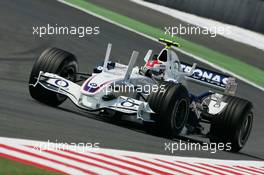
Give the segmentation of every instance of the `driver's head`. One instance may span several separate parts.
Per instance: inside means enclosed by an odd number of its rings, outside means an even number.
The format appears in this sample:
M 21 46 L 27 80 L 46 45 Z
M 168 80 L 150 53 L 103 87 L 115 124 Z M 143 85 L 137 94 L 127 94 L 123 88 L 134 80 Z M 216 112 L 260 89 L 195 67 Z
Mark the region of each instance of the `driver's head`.
M 150 58 L 146 63 L 145 66 L 147 69 L 151 69 L 151 68 L 155 67 L 155 66 L 160 64 L 159 60 L 158 59 L 157 60 L 158 56 L 157 54 L 154 54 L 151 60 Z
M 152 58 L 153 59 L 149 59 L 146 63 L 144 67 L 145 68 L 150 71 L 147 72 L 151 74 L 150 75 L 157 77 L 161 76 L 161 78 L 164 71 L 164 69 L 160 68 L 163 66 L 163 62 L 159 61 L 158 56 L 156 53 Z

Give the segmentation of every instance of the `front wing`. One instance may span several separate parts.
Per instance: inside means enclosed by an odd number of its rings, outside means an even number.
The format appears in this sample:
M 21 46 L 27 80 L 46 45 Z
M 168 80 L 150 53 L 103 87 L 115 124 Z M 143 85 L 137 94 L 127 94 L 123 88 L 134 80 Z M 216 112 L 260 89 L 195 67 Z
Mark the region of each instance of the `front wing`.
M 129 97 L 121 96 L 109 101 L 102 100 L 102 96 L 107 94 L 103 94 L 104 92 L 98 94 L 93 96 L 81 93 L 81 86 L 75 83 L 57 75 L 58 74 L 49 73 L 40 71 L 39 75 L 35 84 L 30 84 L 30 86 L 35 86 L 40 85 L 44 88 L 51 91 L 67 96 L 75 105 L 86 110 L 92 111 L 96 111 L 104 109 L 109 109 L 117 111 L 128 114 L 136 114 L 138 118 L 144 119 L 148 121 L 150 113 L 154 113 L 149 106 L 147 102 L 140 101 Z

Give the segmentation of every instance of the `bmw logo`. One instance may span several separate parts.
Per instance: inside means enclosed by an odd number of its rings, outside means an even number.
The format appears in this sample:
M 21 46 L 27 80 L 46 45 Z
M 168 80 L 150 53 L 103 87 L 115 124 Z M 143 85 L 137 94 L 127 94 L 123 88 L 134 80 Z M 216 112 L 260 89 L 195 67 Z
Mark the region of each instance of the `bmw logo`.
M 90 83 L 89 86 L 94 88 L 98 86 L 97 85 L 96 83 Z
M 55 84 L 61 87 L 65 87 L 64 88 L 69 86 L 69 83 L 67 81 L 58 79 L 58 80 L 55 81 Z

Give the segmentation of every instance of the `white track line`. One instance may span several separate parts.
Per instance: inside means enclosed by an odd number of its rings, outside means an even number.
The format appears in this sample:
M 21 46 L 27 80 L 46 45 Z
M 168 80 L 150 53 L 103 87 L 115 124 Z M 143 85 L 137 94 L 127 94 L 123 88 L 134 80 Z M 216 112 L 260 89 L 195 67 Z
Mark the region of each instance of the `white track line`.
M 131 160 L 128 158 L 124 156 L 120 155 L 109 155 L 105 153 L 103 154 L 105 155 L 98 155 L 105 159 L 105 157 L 108 157 L 109 160 L 116 161 L 120 163 L 124 163 L 131 166 L 136 167 L 137 167 L 138 170 L 142 170 L 147 173 L 152 174 L 160 174 L 169 173 L 165 171 L 164 170 L 159 168 L 160 167 L 146 165 L 136 161 L 132 160 Z M 95 156 L 95 154 L 92 155 Z M 128 153 L 127 155 L 129 155 Z M 110 157 L 112 158 L 109 158 Z
M 81 153 L 82 154 L 85 156 L 85 155 L 96 158 L 96 159 L 100 159 L 104 161 L 108 161 L 113 163 L 116 164 L 138 170 L 146 173 L 155 175 L 158 174 L 153 171 L 151 171 L 147 169 L 143 168 L 139 166 L 136 166 L 130 163 L 125 162 L 125 159 L 122 159 L 119 154 L 119 156 L 116 155 L 114 156 L 108 154 L 104 155 L 96 153 L 86 152 L 85 154 Z
M 118 171 L 122 173 L 131 174 L 139 174 L 136 172 L 138 169 L 137 167 L 133 167 L 133 168 L 135 171 L 128 170 L 129 167 L 130 169 L 130 166 L 125 165 L 119 162 L 120 163 L 116 163 L 112 161 L 105 161 L 102 157 L 96 158 L 97 157 L 93 155 L 89 157 L 91 157 L 92 158 L 84 157 L 88 154 L 83 154 L 75 152 L 71 152 L 59 151 L 59 153 L 60 153 L 67 156 L 77 159 L 87 162 L 93 163 L 101 166 L 105 168 L 113 169 L 114 170 Z M 123 166 L 127 168 L 127 169 L 121 167 Z M 112 164 L 114 163 L 115 165 Z
M 209 167 L 205 167 L 196 163 L 192 163 L 186 162 L 178 161 L 176 162 L 182 165 L 189 166 L 193 168 L 196 168 L 201 171 L 203 170 L 211 174 L 224 174 L 221 172 L 218 171 L 220 170 L 213 169 Z
M 214 165 L 221 168 L 223 168 L 236 172 L 236 173 L 245 174 L 245 173 L 249 175 L 259 175 L 253 172 L 244 170 L 238 169 L 234 167 L 231 167 L 223 165 Z
M 170 164 L 165 162 L 159 161 L 155 159 L 154 160 L 149 158 L 149 159 L 144 158 L 140 158 L 142 159 L 146 161 L 147 161 L 151 162 L 155 164 L 164 166 L 178 170 L 177 174 L 178 173 L 185 172 L 185 173 L 192 174 L 200 175 L 204 175 L 204 173 L 200 172 L 198 172 L 198 170 L 194 168 L 193 169 L 193 170 L 181 167 L 182 166 L 178 166 L 174 164 Z
M 263 175 L 264 173 L 263 171 L 258 171 L 257 169 L 243 166 L 238 165 L 240 166 L 236 166 L 236 168 L 243 170 L 245 170 L 256 173 Z
M 184 54 L 197 60 L 210 66 L 214 68 L 237 78 L 245 82 L 246 83 L 251 85 L 256 88 L 262 90 L 260 91 L 264 91 L 264 87 L 262 87 L 253 82 L 242 77 L 228 70 L 210 62 L 202 58 L 187 52 L 175 47 L 173 48 L 183 54 Z M 56 0 L 71 7 L 75 8 L 88 14 L 103 20 L 110 23 L 127 30 L 142 36 L 151 40 L 159 43 L 157 39 L 135 30 L 111 20 L 102 16 L 87 10 L 83 8 L 67 2 L 63 0 Z
M 173 165 L 177 167 L 179 167 L 183 170 L 186 169 L 192 171 L 192 172 L 206 175 L 218 175 L 216 173 L 210 172 L 210 174 L 209 173 L 207 170 L 201 169 L 198 168 L 194 166 L 184 165 L 173 161 L 169 161 L 160 159 L 155 159 L 159 161 L 159 162 L 163 162 L 167 164 Z
M 161 174 L 168 174 L 166 173 L 173 174 L 179 174 L 179 173 L 174 166 L 173 170 L 172 168 L 171 170 L 169 166 L 164 166 L 161 164 L 156 164 L 151 161 L 146 160 L 141 157 L 135 157 L 139 159 L 137 159 L 133 158 L 136 156 L 130 156 L 128 157 L 129 156 L 125 157 L 128 158 L 125 160 L 129 160 L 129 161 L 137 163 L 144 166 L 153 168 L 159 171 L 161 171 Z
M 199 163 L 199 165 L 204 167 L 209 168 L 213 170 L 215 170 L 224 174 L 230 174 L 228 175 L 236 174 L 236 172 L 232 170 L 226 169 L 228 168 L 213 165 L 209 164 Z

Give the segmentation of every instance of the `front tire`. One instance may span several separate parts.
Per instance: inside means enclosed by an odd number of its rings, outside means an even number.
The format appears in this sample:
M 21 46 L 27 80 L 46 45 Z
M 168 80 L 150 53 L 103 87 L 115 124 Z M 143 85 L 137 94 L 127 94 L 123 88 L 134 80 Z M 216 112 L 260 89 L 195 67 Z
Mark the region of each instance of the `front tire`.
M 76 59 L 74 55 L 66 51 L 56 48 L 49 48 L 42 52 L 42 53 L 38 59 L 35 62 L 32 69 L 29 80 L 29 84 L 35 84 L 40 71 L 52 73 L 56 74 L 69 80 L 74 81 L 76 80 L 76 72 L 78 72 L 78 64 Z M 29 90 L 31 97 L 41 102 L 51 106 L 57 106 L 64 102 L 65 101 L 67 97 L 63 95 L 50 91 L 38 84 L 36 87 L 29 85 Z
M 231 144 L 231 149 L 227 151 L 237 152 L 239 151 L 243 148 L 247 141 L 249 137 L 252 128 L 253 120 L 252 105 L 249 101 L 236 97 L 230 96 L 226 96 L 224 97 L 224 101 L 228 103 L 226 108 L 219 115 L 214 117 L 211 124 L 210 131 L 210 138 L 211 142 L 229 144 Z
M 173 138 L 178 136 L 181 132 L 187 121 L 189 112 L 189 102 L 190 104 L 189 95 L 187 89 L 181 84 L 176 84 L 172 82 L 165 82 L 159 86 L 159 90 L 155 92 L 153 92 L 149 95 L 147 100 L 149 104 L 151 109 L 156 113 L 154 117 L 157 118 L 157 123 L 162 134 L 168 137 Z

